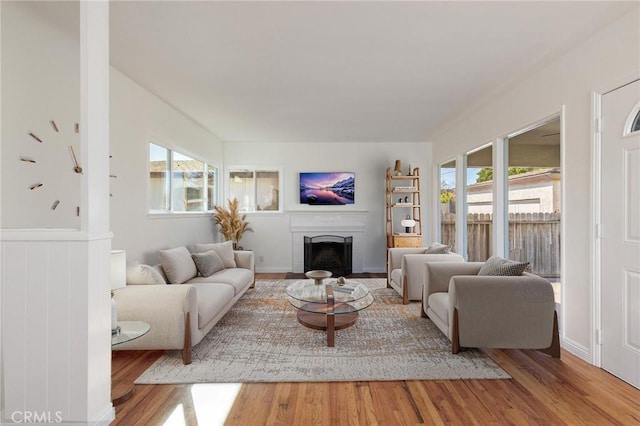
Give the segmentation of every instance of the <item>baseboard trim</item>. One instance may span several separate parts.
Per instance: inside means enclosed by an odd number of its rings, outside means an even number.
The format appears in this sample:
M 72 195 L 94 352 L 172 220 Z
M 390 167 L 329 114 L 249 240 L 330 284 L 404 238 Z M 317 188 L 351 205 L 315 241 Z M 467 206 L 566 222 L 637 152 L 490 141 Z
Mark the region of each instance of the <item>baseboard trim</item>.
M 572 340 L 565 337 L 561 337 L 561 347 L 589 364 L 593 365 L 593 359 L 592 355 L 589 350 L 585 347 Z

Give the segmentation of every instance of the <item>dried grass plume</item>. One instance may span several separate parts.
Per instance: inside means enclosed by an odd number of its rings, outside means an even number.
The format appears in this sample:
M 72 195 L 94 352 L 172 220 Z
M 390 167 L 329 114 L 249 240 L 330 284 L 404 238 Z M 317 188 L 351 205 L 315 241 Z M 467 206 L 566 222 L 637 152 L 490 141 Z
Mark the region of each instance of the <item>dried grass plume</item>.
M 239 203 L 236 197 L 232 200 L 228 200 L 229 204 L 229 209 L 226 209 L 220 206 L 214 206 L 215 213 L 211 217 L 219 227 L 221 232 L 226 240 L 232 241 L 235 249 L 242 249 L 237 245 L 245 232 L 253 231 L 249 224 L 245 219 L 247 215 L 239 213 Z

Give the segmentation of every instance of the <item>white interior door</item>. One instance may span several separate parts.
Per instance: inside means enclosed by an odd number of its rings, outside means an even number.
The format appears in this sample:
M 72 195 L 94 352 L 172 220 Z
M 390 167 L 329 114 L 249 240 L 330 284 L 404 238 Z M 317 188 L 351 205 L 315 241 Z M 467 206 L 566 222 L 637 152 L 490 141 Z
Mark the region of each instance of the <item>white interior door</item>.
M 602 96 L 602 163 L 601 198 L 602 204 L 601 249 L 602 353 L 602 368 L 621 378 L 636 387 L 640 388 L 640 129 L 634 130 L 634 124 L 639 127 L 640 84 L 639 80 Z

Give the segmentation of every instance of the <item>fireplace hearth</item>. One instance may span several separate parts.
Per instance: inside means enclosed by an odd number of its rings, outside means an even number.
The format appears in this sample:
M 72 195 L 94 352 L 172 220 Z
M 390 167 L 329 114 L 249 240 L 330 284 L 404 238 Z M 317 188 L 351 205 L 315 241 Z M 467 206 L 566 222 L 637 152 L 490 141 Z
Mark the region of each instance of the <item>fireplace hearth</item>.
M 352 256 L 353 236 L 346 237 L 331 235 L 321 235 L 312 237 L 304 236 L 304 273 L 313 270 L 326 270 L 332 272 L 334 276 L 346 276 L 352 273 Z

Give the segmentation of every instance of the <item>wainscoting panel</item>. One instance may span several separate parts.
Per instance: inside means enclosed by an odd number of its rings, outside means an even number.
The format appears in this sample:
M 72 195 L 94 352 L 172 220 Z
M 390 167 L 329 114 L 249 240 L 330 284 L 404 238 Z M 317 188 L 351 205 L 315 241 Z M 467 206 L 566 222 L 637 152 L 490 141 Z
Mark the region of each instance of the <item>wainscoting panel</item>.
M 110 298 L 109 269 L 110 235 L 92 238 L 78 231 L 53 232 L 3 231 L 1 247 L 2 273 L 2 309 L 3 407 L 1 423 L 10 423 L 13 415 L 19 421 L 26 412 L 35 413 L 50 420 L 86 421 L 93 413 L 104 411 L 104 400 L 110 401 L 110 334 Z M 89 388 L 102 390 L 100 397 L 93 400 L 88 394 Z

